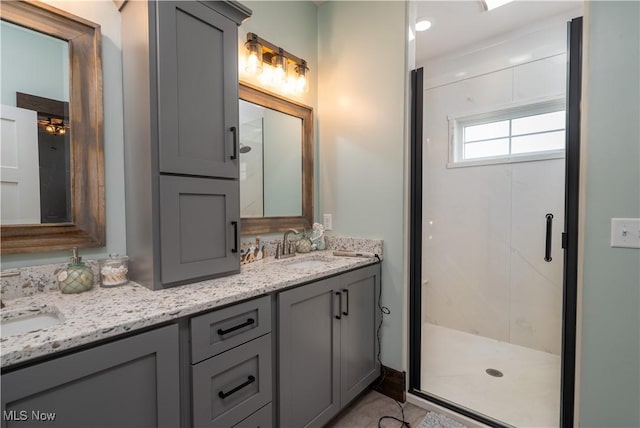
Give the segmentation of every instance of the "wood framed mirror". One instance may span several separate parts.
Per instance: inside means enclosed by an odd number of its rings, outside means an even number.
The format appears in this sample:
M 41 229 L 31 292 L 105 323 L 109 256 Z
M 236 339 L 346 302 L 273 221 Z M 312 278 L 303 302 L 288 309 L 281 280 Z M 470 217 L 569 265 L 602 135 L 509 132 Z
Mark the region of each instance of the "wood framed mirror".
M 282 232 L 290 228 L 300 229 L 310 229 L 313 222 L 313 111 L 310 107 L 290 101 L 241 82 L 239 87 L 240 109 L 239 133 L 240 143 L 240 191 L 242 226 L 242 235 Z
M 68 80 L 61 83 L 68 86 L 68 104 L 57 100 L 55 106 L 63 105 L 63 110 L 68 110 L 68 117 L 55 118 L 56 114 L 46 111 L 51 100 L 36 93 L 22 99 L 22 107 L 15 103 L 11 108 L 24 111 L 35 110 L 32 116 L 37 119 L 35 124 L 32 119 L 25 128 L 31 136 L 47 126 L 41 116 L 54 114 L 54 119 L 48 118 L 50 125 L 63 126 L 66 131 L 59 131 L 60 127 L 50 127 L 60 134 L 66 133 L 68 138 L 67 187 L 63 192 L 68 192 L 68 217 L 60 217 L 67 221 L 52 222 L 24 221 L 20 219 L 39 216 L 5 216 L 4 207 L 1 229 L 1 254 L 42 252 L 67 249 L 74 247 L 97 247 L 105 245 L 104 161 L 103 140 L 103 112 L 101 34 L 99 25 L 43 3 L 32 1 L 8 1 L 1 4 L 0 17 L 4 24 L 28 31 L 38 33 L 66 43 L 68 51 Z M 6 134 L 19 135 L 15 121 L 5 120 L 3 112 L 3 141 Z M 3 180 L 3 202 L 7 209 L 15 207 L 16 203 L 10 200 L 10 191 L 4 194 L 5 184 Z M 48 192 L 43 186 L 40 173 L 39 182 L 41 194 Z M 42 165 L 38 166 L 37 149 L 35 170 L 42 169 Z M 13 143 L 16 147 L 20 138 L 16 136 Z M 18 186 L 20 182 L 12 183 L 8 177 L 8 184 Z M 3 93 L 2 111 L 6 104 Z M 49 73 L 46 68 L 37 71 Z M 8 156 L 2 163 L 10 162 Z M 8 138 L 2 144 L 10 144 Z M 16 170 L 20 167 L 8 165 Z M 5 79 L 3 67 L 3 87 Z M 36 136 L 36 144 L 41 144 Z

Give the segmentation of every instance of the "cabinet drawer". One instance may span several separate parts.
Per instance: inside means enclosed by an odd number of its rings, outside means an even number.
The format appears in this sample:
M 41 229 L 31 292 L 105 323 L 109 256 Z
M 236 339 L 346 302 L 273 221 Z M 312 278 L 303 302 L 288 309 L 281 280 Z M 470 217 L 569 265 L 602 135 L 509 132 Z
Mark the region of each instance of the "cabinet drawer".
M 193 423 L 195 427 L 217 427 L 232 426 L 241 421 L 271 401 L 272 387 L 271 364 L 271 334 L 259 338 L 219 355 L 192 366 L 193 404 Z
M 272 428 L 273 424 L 273 419 L 272 406 L 273 405 L 269 404 L 264 407 L 253 414 L 246 419 L 234 426 L 233 428 Z
M 192 318 L 191 323 L 192 363 L 196 363 L 210 357 L 221 353 L 271 331 L 271 303 L 269 295 L 260 298 Z

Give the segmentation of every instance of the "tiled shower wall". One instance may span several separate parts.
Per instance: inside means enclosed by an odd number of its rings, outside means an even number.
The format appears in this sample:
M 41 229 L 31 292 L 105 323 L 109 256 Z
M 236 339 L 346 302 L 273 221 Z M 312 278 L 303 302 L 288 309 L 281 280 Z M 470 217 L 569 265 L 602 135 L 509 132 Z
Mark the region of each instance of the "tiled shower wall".
M 445 84 L 426 75 L 424 96 L 423 223 L 423 316 L 424 321 L 556 354 L 560 354 L 563 261 L 561 245 L 561 231 L 564 219 L 564 159 L 558 159 L 456 168 L 447 168 L 449 157 L 449 117 L 494 110 L 511 104 L 565 95 L 566 53 L 557 49 L 542 57 L 535 57 L 528 62 Z M 545 216 L 548 212 L 554 215 L 552 263 L 544 262 L 545 234 Z M 564 24 L 558 23 L 555 33 L 563 37 Z M 557 41 L 556 46 L 563 50 L 563 41 Z M 457 65 L 463 64 L 458 56 Z

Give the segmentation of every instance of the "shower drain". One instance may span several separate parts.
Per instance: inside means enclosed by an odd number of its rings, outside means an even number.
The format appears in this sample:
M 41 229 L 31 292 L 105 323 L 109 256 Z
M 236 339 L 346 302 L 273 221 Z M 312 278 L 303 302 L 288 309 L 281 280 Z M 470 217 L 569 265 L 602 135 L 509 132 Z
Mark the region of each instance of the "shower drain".
M 486 368 L 486 373 L 494 377 L 503 377 L 503 373 L 497 369 L 489 368 L 487 370 Z

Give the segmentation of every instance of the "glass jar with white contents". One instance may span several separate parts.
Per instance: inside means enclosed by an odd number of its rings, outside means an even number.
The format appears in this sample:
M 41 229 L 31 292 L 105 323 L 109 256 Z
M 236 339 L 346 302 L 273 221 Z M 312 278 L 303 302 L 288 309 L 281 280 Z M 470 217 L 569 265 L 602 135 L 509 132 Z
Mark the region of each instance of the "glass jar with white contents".
M 100 267 L 101 287 L 111 287 L 124 284 L 128 282 L 128 256 L 110 255 L 108 259 L 100 261 Z

